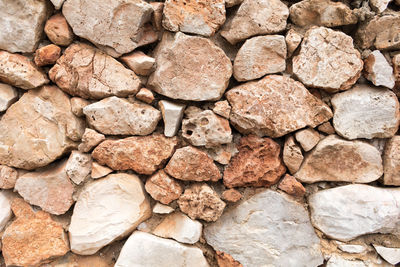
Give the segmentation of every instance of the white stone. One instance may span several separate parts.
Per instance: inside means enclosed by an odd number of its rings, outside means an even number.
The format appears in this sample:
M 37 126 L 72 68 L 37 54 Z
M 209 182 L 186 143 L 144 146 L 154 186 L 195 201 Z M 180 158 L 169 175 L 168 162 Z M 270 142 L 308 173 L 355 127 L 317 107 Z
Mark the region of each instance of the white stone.
M 137 74 L 146 76 L 150 74 L 154 69 L 155 59 L 149 56 L 148 56 L 141 51 L 136 51 L 128 55 L 126 55 L 120 58 L 127 66 Z
M 57 10 L 60 9 L 65 0 L 50 0 L 54 6 Z
M 353 254 L 359 254 L 363 253 L 367 251 L 367 247 L 365 245 L 347 244 L 339 241 L 335 241 L 336 244 L 337 242 L 338 247 L 341 251 Z
M 66 165 L 66 172 L 68 176 L 74 183 L 78 185 L 84 181 L 90 176 L 92 165 L 92 159 L 90 154 L 83 153 L 76 150 L 72 151 Z
M 332 255 L 326 265 L 326 267 L 370 267 L 370 265 L 368 265 L 362 261 L 358 260 L 354 260 L 346 259 L 338 255 Z
M 392 0 L 370 0 L 369 3 L 373 9 L 379 13 L 381 13 L 386 10 L 386 9 L 388 5 Z
M 366 78 L 371 81 L 374 85 L 379 86 L 384 86 L 391 89 L 395 86 L 395 80 L 392 66 L 388 62 L 382 53 L 378 50 L 374 50 L 365 60 L 365 64 L 364 69 Z
M 374 247 L 378 254 L 386 261 L 391 264 L 395 265 L 400 262 L 400 248 L 391 248 L 377 245 L 373 244 Z
M 185 105 L 176 103 L 166 100 L 161 100 L 160 102 L 159 100 L 159 105 L 162 115 L 164 123 L 164 135 L 168 137 L 172 137 L 176 134 L 179 129 L 182 119 L 185 107 Z
M 0 83 L 0 112 L 2 112 L 8 109 L 9 106 L 15 102 L 18 98 L 18 93 L 16 89 L 11 86 L 7 84 Z
M 0 231 L 2 231 L 8 222 L 12 217 L 13 214 L 12 214 L 10 197 L 7 193 L 9 192 L 2 190 L 0 192 Z
M 162 204 L 158 202 L 154 205 L 153 209 L 153 213 L 160 214 L 169 214 L 175 210 L 171 207 L 167 205 Z

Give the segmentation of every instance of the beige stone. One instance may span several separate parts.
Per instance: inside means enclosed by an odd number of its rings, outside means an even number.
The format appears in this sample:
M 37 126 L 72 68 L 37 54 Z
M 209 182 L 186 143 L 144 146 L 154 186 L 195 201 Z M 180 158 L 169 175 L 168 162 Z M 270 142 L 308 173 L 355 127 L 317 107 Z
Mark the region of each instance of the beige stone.
M 242 197 L 242 194 L 237 190 L 232 188 L 227 190 L 226 190 L 222 192 L 222 199 L 229 202 L 235 202 L 239 201 Z
M 170 207 L 171 206 L 160 204 L 162 203 L 157 202 L 154 206 L 153 209 L 153 213 L 160 214 L 169 214 L 174 211 L 174 208 Z
M 304 157 L 302 153 L 301 149 L 299 145 L 297 145 L 293 136 L 288 136 L 285 141 L 283 152 L 283 160 L 290 173 L 293 174 L 297 172 L 300 167 L 302 162 L 303 162 Z
M 287 47 L 287 52 L 289 53 L 286 55 L 290 57 L 300 44 L 303 38 L 303 36 L 299 33 L 292 29 L 290 29 L 286 34 L 285 39 Z
M 123 62 L 133 71 L 137 74 L 146 76 L 153 72 L 155 68 L 155 59 L 149 56 L 148 56 L 141 51 L 136 51 L 130 54 L 126 55 L 125 55 L 120 58 L 122 62 Z
M 218 31 L 217 33 L 210 37 L 209 38 L 214 44 L 221 48 L 229 59 L 233 62 L 240 47 L 235 45 L 233 45 L 226 40 L 221 34 L 221 31 Z
M 369 3 L 373 10 L 379 12 L 377 13 L 381 13 L 386 10 L 386 9 L 388 5 L 392 0 L 370 0 Z
M 309 151 L 315 147 L 318 143 L 320 139 L 320 136 L 318 132 L 311 128 L 306 128 L 295 133 L 295 137 L 297 141 L 306 152 Z
M 113 170 L 105 166 L 103 166 L 99 164 L 96 162 L 92 162 L 91 171 L 91 178 L 96 179 L 101 178 L 113 172 Z
M 167 100 L 161 100 L 158 104 L 162 113 L 162 115 L 164 123 L 164 135 L 168 137 L 173 137 L 178 131 L 181 124 L 182 119 L 184 112 L 184 110 L 186 105 L 172 102 Z
M 84 117 L 83 108 L 92 103 L 87 100 L 79 97 L 73 97 L 70 99 L 71 105 L 71 110 L 73 114 L 79 117 Z
M 58 46 L 53 44 L 49 44 L 51 45 L 44 46 L 36 50 L 35 54 L 34 59 L 35 64 L 40 67 L 42 66 L 55 64 L 61 53 L 61 48 Z
M 150 194 L 152 198 L 164 204 L 168 204 L 173 201 L 179 198 L 182 193 L 182 189 L 181 185 L 162 170 L 159 170 L 158 172 L 149 178 L 146 182 L 145 187 L 146 191 Z
M 114 263 L 113 256 L 109 256 L 108 250 L 107 253 L 85 256 L 79 255 L 74 254 L 70 252 L 62 257 L 56 259 L 50 263 L 43 265 L 39 267 L 98 267 L 113 267 Z
M 91 171 L 92 163 L 92 159 L 90 154 L 83 153 L 79 151 L 75 150 L 73 151 L 72 151 L 68 160 L 66 164 L 66 173 L 70 180 L 74 182 L 74 183 L 78 185 L 85 181 L 90 176 L 92 169 Z
M 226 93 L 226 97 L 232 107 L 230 121 L 234 127 L 244 134 L 253 133 L 261 136 L 280 137 L 296 130 L 307 126 L 314 127 L 329 120 L 332 116 L 330 108 L 320 100 L 312 95 L 302 84 L 288 77 L 273 75 L 269 75 L 258 81 L 248 82 L 233 88 Z
M 242 265 L 231 256 L 228 254 L 224 252 L 218 251 L 216 251 L 216 258 L 218 266 L 219 267 L 243 267 L 243 265 Z
M 400 136 L 395 135 L 391 138 L 386 144 L 383 156 L 383 167 L 384 175 L 383 182 L 385 185 L 389 185 L 400 186 Z
M 50 41 L 57 45 L 63 46 L 67 46 L 71 44 L 74 38 L 74 35 L 72 29 L 71 29 L 62 13 L 57 13 L 51 17 L 47 20 L 45 25 L 44 30 L 46 34 Z
M 229 164 L 229 163 L 231 159 L 238 151 L 235 143 L 227 143 L 229 144 L 225 144 L 208 148 L 202 147 L 201 150 L 205 151 L 213 160 L 221 164 L 225 165 Z
M 395 80 L 395 84 L 394 91 L 399 97 L 400 93 L 400 54 L 397 54 L 392 58 L 393 72 Z
M 330 122 L 326 122 L 318 126 L 318 131 L 322 132 L 329 135 L 330 134 L 334 134 L 335 132 L 335 130 Z
M 11 86 L 7 84 L 0 83 L 0 112 L 3 112 L 7 110 L 11 105 L 12 104 L 17 101 L 18 97 L 18 91 L 14 88 Z
M 151 21 L 153 25 L 157 31 L 161 31 L 162 29 L 162 19 L 163 15 L 164 3 L 162 2 L 151 2 L 150 5 L 152 6 L 153 10 Z
M 11 208 L 11 204 L 13 200 L 14 196 L 10 192 L 3 190 L 1 191 L 0 192 L 0 231 L 3 231 L 4 228 L 9 222 L 12 218 L 13 216 Z
M 393 73 L 393 69 L 391 65 L 387 61 L 382 53 L 378 50 L 374 50 L 364 61 L 364 76 L 369 80 L 376 86 L 384 86 L 390 89 L 394 87 L 395 83 L 395 79 Z
M 225 3 L 226 7 L 230 7 L 238 5 L 242 3 L 244 1 L 242 0 L 225 0 Z
M 302 197 L 305 195 L 306 191 L 303 185 L 299 182 L 293 176 L 286 174 L 282 180 L 279 184 L 278 188 L 286 192 L 287 194 L 292 195 L 296 197 Z
M 82 136 L 82 140 L 78 147 L 79 151 L 85 152 L 89 152 L 90 151 L 100 143 L 105 140 L 105 136 L 104 135 L 99 133 L 92 129 L 88 128 L 86 128 Z
M 215 102 L 215 104 L 213 110 L 214 113 L 223 117 L 227 119 L 229 119 L 230 114 L 231 110 L 231 106 L 230 106 L 228 101 L 226 100 L 221 101 Z
M 151 90 L 150 90 L 146 88 L 141 88 L 139 92 L 136 94 L 135 98 L 144 102 L 148 104 L 151 104 L 154 100 L 155 98 Z
M 15 169 L 11 167 L 9 167 L 5 165 L 0 165 L 0 188 L 3 189 L 10 189 L 14 188 L 16 182 L 19 176 L 18 171 Z

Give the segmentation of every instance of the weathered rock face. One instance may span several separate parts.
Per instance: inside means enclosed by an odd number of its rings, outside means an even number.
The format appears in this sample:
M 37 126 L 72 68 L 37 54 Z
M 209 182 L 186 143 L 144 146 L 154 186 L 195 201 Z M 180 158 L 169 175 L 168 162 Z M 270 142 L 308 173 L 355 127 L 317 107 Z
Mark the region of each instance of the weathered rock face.
M 140 174 L 145 174 L 150 175 L 163 166 L 168 158 L 171 157 L 175 150 L 178 140 L 175 138 L 167 138 L 159 134 L 152 134 L 154 135 L 139 137 L 130 137 L 118 140 L 107 140 L 103 142 L 95 148 L 92 154 L 93 158 L 98 161 L 102 165 L 106 165 L 115 170 L 126 170 L 131 169 Z
M 317 266 L 323 263 L 323 259 L 320 250 L 319 240 L 312 227 L 307 212 L 302 205 L 290 199 L 282 194 L 269 190 L 263 190 L 224 213 L 218 221 L 207 226 L 204 230 L 204 235 L 207 241 L 215 250 L 227 252 L 236 260 L 245 266 L 263 266 L 267 263 L 273 266 Z
M 182 193 L 182 189 L 181 185 L 162 170 L 160 170 L 146 181 L 145 187 L 146 191 L 150 194 L 152 198 L 164 204 L 168 204 L 174 200 L 178 199 Z
M 65 167 L 68 178 L 76 184 L 78 185 L 85 181 L 90 175 L 91 171 L 92 163 L 92 159 L 90 154 L 83 153 L 76 150 L 75 150 L 73 151 L 72 151 L 68 160 Z
M 296 139 L 304 150 L 305 152 L 309 151 L 316 146 L 320 139 L 320 137 L 319 133 L 315 130 L 311 128 L 306 128 L 295 133 L 295 137 Z
M 222 100 L 224 101 L 219 101 L 215 103 L 213 110 L 214 113 L 223 117 L 227 119 L 229 119 L 230 114 L 231 110 L 231 106 L 230 106 L 228 101 L 226 100 Z
M 101 133 L 109 135 L 147 135 L 152 133 L 155 129 L 161 117 L 161 112 L 149 105 L 136 101 L 132 103 L 125 99 L 114 97 L 110 97 L 87 106 L 83 110 L 83 112 L 86 116 L 88 123 Z
M 217 263 L 219 267 L 243 267 L 243 265 L 242 265 L 231 256 L 228 254 L 224 252 L 218 251 L 216 251 L 216 257 Z
M 92 162 L 91 171 L 91 178 L 96 179 L 103 177 L 113 172 L 113 170 L 105 166 L 103 166 L 99 164 L 96 162 Z
M 287 77 L 275 75 L 269 75 L 258 81 L 250 82 L 235 87 L 226 93 L 227 99 L 232 107 L 230 118 L 230 122 L 243 134 L 253 133 L 261 136 L 278 137 L 302 128 L 306 126 L 314 127 L 328 120 L 332 117 L 332 113 L 329 107 L 320 100 L 313 96 L 302 84 Z
M 286 26 L 286 21 L 289 15 L 289 10 L 285 4 L 278 0 L 261 0 L 257 1 L 249 0 L 244 0 L 235 14 L 230 18 L 229 18 L 222 28 L 221 35 L 232 44 L 234 44 L 250 37 L 257 35 L 270 34 L 277 33 L 284 30 Z
M 293 176 L 286 174 L 280 183 L 278 187 L 280 189 L 286 192 L 287 194 L 292 195 L 296 197 L 303 197 L 306 191 L 302 184 L 296 180 Z
M 128 239 L 124 245 L 117 261 L 114 267 L 129 267 L 137 265 L 138 266 L 148 267 L 157 266 L 164 266 L 167 264 L 171 266 L 192 267 L 192 266 L 201 267 L 207 267 L 209 266 L 200 248 L 192 246 L 183 245 L 175 241 L 158 237 L 144 232 L 135 231 Z
M 0 28 L 2 29 L 0 33 L 0 48 L 12 52 L 34 52 L 38 45 L 42 36 L 43 28 L 48 14 L 46 1 L 42 0 L 36 1 L 38 0 L 1 0 L 0 3 L 1 8 L 0 11 Z
M 121 57 L 121 61 L 122 61 L 132 70 L 137 74 L 146 76 L 150 74 L 154 69 L 155 59 L 147 55 L 140 51 L 138 51 Z
M 335 95 L 331 100 L 334 110 L 333 124 L 337 133 L 344 137 L 349 139 L 364 138 L 370 139 L 375 138 L 385 138 L 392 137 L 398 130 L 400 120 L 399 105 L 398 99 L 394 93 L 387 89 L 379 88 L 375 88 L 367 85 L 357 84 L 351 90 Z
M 69 94 L 74 96 L 78 96 L 85 98 L 97 99 L 115 95 L 120 97 L 124 97 L 137 92 L 140 86 L 140 81 L 133 71 L 126 68 L 118 61 L 89 45 L 81 43 L 77 43 L 69 46 L 61 57 L 57 60 L 57 64 L 49 71 L 49 77 L 54 82 L 63 90 Z
M 286 34 L 285 39 L 287 46 L 288 56 L 290 57 L 300 44 L 302 40 L 303 36 L 298 32 L 293 29 L 290 29 Z
M 73 115 L 71 111 L 70 102 L 68 96 L 55 86 L 45 86 L 38 90 L 31 90 L 24 94 L 15 104 L 10 107 L 0 121 L 0 163 L 6 165 L 30 170 L 47 165 L 65 153 L 75 148 L 84 130 L 84 122 Z
M 74 209 L 69 230 L 71 249 L 75 253 L 83 255 L 90 255 L 95 253 L 104 246 L 110 243 L 116 239 L 127 235 L 135 229 L 137 225 L 151 216 L 151 211 L 150 204 L 145 194 L 143 185 L 137 176 L 123 173 L 109 175 L 105 178 L 94 182 L 85 187 L 80 194 Z
M 230 61 L 223 51 L 209 40 L 205 38 L 186 35 L 182 33 L 177 33 L 174 35 L 170 33 L 165 33 L 162 40 L 156 49 L 154 54 L 157 64 L 156 70 L 152 74 L 149 79 L 148 84 L 152 89 L 158 93 L 174 99 L 191 100 L 196 101 L 217 100 L 221 97 L 228 85 L 229 79 L 232 74 L 232 66 Z M 188 54 L 187 50 L 196 51 Z
M 398 95 L 400 90 L 400 54 L 397 54 L 392 58 L 393 72 L 395 80 L 395 89 L 396 95 Z
M 383 157 L 383 161 L 384 175 L 383 183 L 386 185 L 391 185 L 400 186 L 400 136 L 394 136 L 388 141 L 387 141 Z
M 83 152 L 88 152 L 93 148 L 106 139 L 104 135 L 99 133 L 92 129 L 88 128 L 86 128 L 82 136 L 81 144 L 79 144 L 78 149 Z
M 153 9 L 151 5 L 141 0 L 132 0 L 128 1 L 118 0 L 105 1 L 99 0 L 66 0 L 63 6 L 63 14 L 72 28 L 75 34 L 90 41 L 113 56 L 118 56 L 132 51 L 137 47 L 144 33 L 144 24 L 150 20 Z
M 201 1 L 193 0 L 165 0 L 164 7 L 162 24 L 165 29 L 175 32 L 179 31 L 187 33 L 197 34 L 205 36 L 212 36 L 216 31 L 225 21 L 225 0 L 199 0 Z
M 314 194 L 309 197 L 309 202 L 311 213 L 311 219 L 314 225 L 329 237 L 343 241 L 348 241 L 365 234 L 378 233 L 390 233 L 398 235 L 400 223 L 397 219 L 400 213 L 398 207 L 400 200 L 400 190 L 393 188 L 380 188 L 366 185 L 354 184 L 320 191 Z
M 371 81 L 374 85 L 379 86 L 384 86 L 391 89 L 395 86 L 395 81 L 393 73 L 393 69 L 379 50 L 375 50 L 364 60 L 364 72 L 366 78 Z
M 71 105 L 71 110 L 73 114 L 79 117 L 84 117 L 83 108 L 92 103 L 88 100 L 78 97 L 73 97 L 70 99 Z
M 35 55 L 34 60 L 35 64 L 40 67 L 42 66 L 55 64 L 55 63 L 60 56 L 61 50 L 61 48 L 53 44 L 51 44 L 40 48 L 35 51 Z
M 227 190 L 226 190 L 222 192 L 222 199 L 227 201 L 230 202 L 235 202 L 239 201 L 242 197 L 242 194 L 237 190 L 232 188 Z
M 165 100 L 162 100 L 158 102 L 160 109 L 161 110 L 164 123 L 164 135 L 168 137 L 173 137 L 178 131 L 180 127 L 181 121 L 184 113 L 185 105 Z
M 377 180 L 383 173 L 382 159 L 379 151 L 374 146 L 362 141 L 347 141 L 342 139 L 335 135 L 330 135 L 319 142 L 315 149 L 310 152 L 306 157 L 300 169 L 295 175 L 300 181 L 310 183 L 321 181 L 339 181 L 361 183 L 368 183 Z
M 0 231 L 3 231 L 4 228 L 9 221 L 12 217 L 11 203 L 12 201 L 8 194 L 4 191 L 0 191 Z
M 6 265 L 27 266 L 38 266 L 39 264 L 52 258 L 61 256 L 67 253 L 69 249 L 68 239 L 61 225 L 53 220 L 48 213 L 41 211 L 34 212 L 30 206 L 21 199 L 17 198 L 12 201 L 12 209 L 17 219 L 12 224 L 7 227 L 2 237 L 2 251 Z
M 61 13 L 57 13 L 51 17 L 47 20 L 45 25 L 44 30 L 46 34 L 50 41 L 57 45 L 63 46 L 67 46 L 71 44 L 73 40 L 74 36 L 74 35 L 65 18 Z
M 139 92 L 135 95 L 135 98 L 148 104 L 151 104 L 154 100 L 155 99 L 154 95 L 151 90 L 150 90 L 146 88 L 141 88 Z
M 230 187 L 238 187 L 249 186 L 260 187 L 264 186 L 266 187 L 275 184 L 284 173 L 286 170 L 280 157 L 280 146 L 270 138 L 261 138 L 254 135 L 249 135 L 240 139 L 240 143 L 238 147 L 239 152 L 231 161 L 224 172 L 223 179 L 225 186 Z
M 353 39 L 349 36 L 341 32 L 332 30 L 324 27 L 317 27 L 309 30 L 306 34 L 302 43 L 299 55 L 293 58 L 293 72 L 300 80 L 306 86 L 321 88 L 329 92 L 335 92 L 348 89 L 357 81 L 361 74 L 363 67 L 363 63 L 359 52 L 353 47 Z
M 18 93 L 16 89 L 9 85 L 0 83 L 0 112 L 6 111 L 11 104 L 13 104 L 18 98 Z
M 16 169 L 4 165 L 0 165 L 0 188 L 3 189 L 10 189 L 14 188 L 16 181 L 17 180 L 19 175 L 17 170 L 14 170 Z
M 387 7 L 390 1 L 392 0 L 371 0 L 370 3 L 371 7 L 376 11 L 379 13 L 383 12 Z
M 388 262 L 393 265 L 395 265 L 400 262 L 400 248 L 391 248 L 377 245 L 373 245 L 378 254 Z
M 304 157 L 302 153 L 302 151 L 299 145 L 297 145 L 295 141 L 293 136 L 289 136 L 285 141 L 284 145 L 283 154 L 283 160 L 290 173 L 293 174 L 297 172 L 300 167 L 302 162 L 303 162 Z

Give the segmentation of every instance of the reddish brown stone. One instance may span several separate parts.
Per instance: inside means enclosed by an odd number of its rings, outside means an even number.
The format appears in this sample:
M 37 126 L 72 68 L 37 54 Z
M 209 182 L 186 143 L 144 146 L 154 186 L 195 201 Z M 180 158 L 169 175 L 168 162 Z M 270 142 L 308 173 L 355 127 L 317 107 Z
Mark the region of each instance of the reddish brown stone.
M 41 66 L 50 65 L 55 64 L 55 63 L 60 56 L 61 52 L 61 48 L 59 46 L 52 44 L 48 45 L 40 48 L 36 50 L 34 60 L 35 64 L 40 67 Z
M 225 190 L 222 194 L 222 199 L 227 201 L 230 202 L 236 202 L 240 200 L 242 196 L 242 194 L 238 191 L 234 189 L 228 189 L 230 190 Z
M 293 176 L 286 174 L 280 183 L 278 187 L 280 189 L 286 192 L 287 194 L 292 195 L 296 197 L 300 197 L 304 196 L 305 192 L 305 189 L 301 183 L 296 180 Z
M 216 251 L 216 256 L 217 262 L 219 267 L 242 267 L 244 266 L 237 261 L 230 255 L 224 252 L 218 251 Z
M 168 175 L 162 170 L 160 170 L 146 181 L 145 188 L 148 193 L 152 196 L 152 198 L 164 204 L 168 204 L 174 200 L 179 198 L 182 193 L 182 188 L 179 183 L 172 178 Z

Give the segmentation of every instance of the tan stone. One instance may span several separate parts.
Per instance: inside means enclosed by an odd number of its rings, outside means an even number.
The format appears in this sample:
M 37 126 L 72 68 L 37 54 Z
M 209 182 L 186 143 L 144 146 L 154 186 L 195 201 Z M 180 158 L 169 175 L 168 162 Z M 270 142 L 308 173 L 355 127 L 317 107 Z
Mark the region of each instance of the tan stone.
M 148 104 L 151 104 L 154 100 L 155 99 L 153 94 L 152 91 L 146 88 L 141 88 L 139 92 L 136 94 L 135 98 L 144 102 Z
M 123 62 L 133 71 L 137 74 L 146 76 L 153 72 L 155 68 L 155 59 L 149 56 L 148 56 L 141 51 L 136 51 L 130 54 L 126 55 L 125 55 L 120 58 L 122 62 Z
M 383 156 L 383 165 L 384 175 L 383 182 L 385 185 L 389 185 L 400 186 L 400 136 L 395 135 L 391 138 L 386 144 Z
M 258 81 L 248 82 L 233 88 L 226 93 L 226 97 L 232 107 L 230 121 L 234 127 L 244 134 L 253 133 L 261 136 L 280 137 L 296 130 L 309 126 L 313 128 L 322 123 L 327 121 L 332 117 L 332 113 L 329 107 L 320 100 L 312 95 L 302 84 L 288 77 L 273 75 L 269 75 Z
M 146 191 L 150 194 L 152 198 L 164 204 L 168 204 L 174 200 L 178 199 L 182 193 L 182 189 L 181 185 L 162 170 L 159 170 L 158 172 L 149 178 L 146 182 L 145 187 Z
M 335 132 L 335 130 L 330 122 L 326 122 L 324 123 L 320 125 L 319 125 L 317 129 L 322 132 L 329 135 L 330 134 L 334 134 Z
M 378 50 L 374 50 L 364 61 L 364 76 L 369 80 L 376 86 L 384 86 L 390 89 L 394 87 L 395 83 L 395 79 L 393 73 L 393 69 L 391 65 L 387 61 L 382 53 Z
M 282 180 L 279 184 L 278 188 L 286 192 L 287 194 L 292 195 L 296 197 L 302 197 L 304 196 L 306 191 L 303 185 L 299 182 L 293 176 L 286 174 Z
M 3 189 L 10 189 L 14 188 L 16 182 L 19 176 L 18 171 L 13 168 L 9 167 L 5 165 L 0 165 L 0 188 Z
M 140 86 L 140 81 L 133 71 L 126 68 L 118 61 L 89 45 L 81 43 L 77 43 L 69 46 L 54 66 L 49 72 L 50 79 L 58 85 L 63 90 L 73 96 L 79 96 L 86 99 L 91 98 L 96 99 L 114 95 L 124 97 L 137 92 Z
M 35 64 L 40 67 L 40 66 L 51 65 L 55 64 L 61 53 L 61 49 L 58 45 L 51 44 L 40 48 L 36 50 L 35 54 L 34 59 Z
M 103 166 L 99 164 L 96 162 L 92 162 L 91 171 L 91 178 L 96 179 L 103 177 L 113 172 L 113 170 L 105 166 Z
M 151 2 L 150 5 L 152 6 L 153 10 L 151 21 L 153 25 L 157 31 L 161 31 L 162 29 L 162 22 L 164 3 L 162 2 Z
M 217 33 L 210 37 L 209 38 L 214 44 L 221 48 L 229 59 L 233 62 L 240 47 L 235 45 L 233 45 L 226 40 L 221 34 L 221 31 L 218 31 Z
M 90 176 L 92 169 L 91 171 L 92 163 L 92 159 L 90 154 L 83 153 L 79 151 L 75 150 L 71 152 L 71 153 L 66 164 L 65 170 L 67 175 L 71 181 L 78 185 L 85 181 Z
M 190 186 L 186 189 L 184 193 L 178 200 L 178 204 L 181 211 L 185 213 L 192 219 L 200 219 L 204 220 L 208 222 L 215 221 L 221 216 L 226 205 L 219 197 L 213 189 L 204 183 L 202 184 L 194 184 Z
M 290 29 L 286 34 L 285 39 L 287 47 L 287 52 L 289 53 L 286 55 L 290 57 L 300 44 L 303 38 L 303 36 L 299 33 L 292 29 Z
M 44 30 L 46 34 L 50 41 L 57 45 L 63 46 L 67 46 L 71 44 L 74 38 L 74 35 L 71 29 L 62 13 L 57 13 L 51 17 L 47 20 L 45 25 Z
M 171 206 L 160 204 L 162 203 L 157 202 L 154 206 L 153 209 L 153 213 L 160 214 L 169 214 L 174 211 L 174 208 L 170 207 Z
M 239 201 L 242 197 L 242 194 L 238 191 L 232 188 L 233 189 L 230 189 L 223 191 L 222 195 L 222 199 L 227 201 L 230 202 L 235 202 Z
M 394 79 L 395 77 L 395 84 L 394 91 L 398 97 L 400 94 L 400 54 L 396 54 L 398 55 L 393 56 L 392 60 Z
M 82 136 L 82 141 L 80 145 L 79 143 L 78 149 L 83 152 L 88 152 L 98 145 L 100 143 L 105 140 L 105 136 L 104 135 L 99 133 L 92 129 L 88 128 L 86 128 L 83 135 Z
M 217 263 L 219 267 L 242 267 L 244 266 L 237 261 L 230 255 L 224 252 L 218 251 L 216 251 L 216 257 Z
M 148 23 L 143 26 L 143 32 L 141 37 L 137 45 L 139 46 L 137 47 L 145 46 L 159 41 L 161 33 L 162 32 L 157 32 L 150 23 Z M 114 54 L 116 55 L 111 55 L 114 56 L 119 56 L 119 54 Z
M 16 198 L 12 203 L 12 209 L 16 217 L 10 226 L 7 227 L 2 237 L 2 251 L 6 265 L 29 266 L 36 266 L 53 258 L 66 254 L 69 250 L 68 238 L 61 225 L 53 220 L 48 213 L 41 211 L 34 212 L 30 206 L 20 198 Z
M 11 105 L 12 104 L 18 100 L 18 91 L 13 87 L 7 84 L 0 83 L 0 112 L 3 112 L 7 110 Z
M 214 113 L 223 117 L 227 119 L 229 119 L 230 114 L 231 110 L 231 106 L 230 106 L 228 101 L 226 100 L 221 101 L 215 102 L 215 104 L 213 110 Z
M 147 136 L 137 136 L 116 140 L 107 140 L 103 142 L 95 148 L 92 154 L 93 158 L 98 161 L 99 164 L 106 165 L 115 170 L 126 170 L 131 169 L 140 174 L 145 174 L 149 175 L 153 173 L 158 169 L 162 168 L 166 161 L 173 153 L 178 142 L 177 138 L 167 138 L 160 134 L 154 134 Z
M 167 100 L 162 100 L 158 102 L 158 104 L 162 113 L 162 115 L 164 123 L 164 135 L 168 137 L 173 137 L 178 131 L 181 124 L 182 119 L 186 105 L 172 102 Z
M 83 117 L 84 116 L 83 112 L 83 108 L 90 104 L 91 103 L 87 100 L 79 97 L 73 97 L 70 99 L 71 105 L 71 110 L 73 114 L 79 117 Z
M 285 141 L 283 152 L 283 160 L 290 173 L 293 174 L 297 172 L 300 167 L 303 160 L 304 159 L 300 146 L 295 143 L 295 140 L 293 136 L 288 136 Z
M 215 161 L 221 164 L 225 165 L 229 164 L 229 163 L 231 159 L 238 151 L 235 143 L 227 143 L 229 144 L 225 144 L 208 148 L 200 148 L 204 151 Z
M 154 55 L 157 65 L 156 69 L 149 78 L 148 86 L 156 92 L 171 98 L 176 99 L 199 101 L 216 100 L 220 99 L 228 85 L 232 72 L 232 66 L 230 61 L 222 50 L 206 38 L 186 35 L 179 32 L 175 34 L 166 32 L 155 51 Z M 197 52 L 188 53 L 188 50 Z
M 311 128 L 306 128 L 295 133 L 295 137 L 297 141 L 306 152 L 309 151 L 315 147 L 318 143 L 320 139 L 320 136 L 318 132 Z
M 112 257 L 108 257 L 103 254 L 86 256 L 77 255 L 72 253 L 67 253 L 66 255 L 60 258 L 58 258 L 50 263 L 40 266 L 41 267 L 113 267 L 114 263 Z
M 388 5 L 392 0 L 370 0 L 369 3 L 373 10 L 378 11 L 376 12 L 381 13 L 386 10 L 386 9 Z
M 187 181 L 217 181 L 221 178 L 221 174 L 218 168 L 210 157 L 204 152 L 198 149 L 191 146 L 187 146 L 176 150 L 176 151 L 172 157 L 165 168 L 165 170 L 168 174 L 177 179 Z

